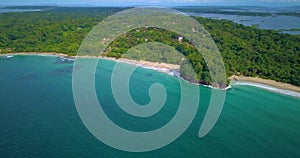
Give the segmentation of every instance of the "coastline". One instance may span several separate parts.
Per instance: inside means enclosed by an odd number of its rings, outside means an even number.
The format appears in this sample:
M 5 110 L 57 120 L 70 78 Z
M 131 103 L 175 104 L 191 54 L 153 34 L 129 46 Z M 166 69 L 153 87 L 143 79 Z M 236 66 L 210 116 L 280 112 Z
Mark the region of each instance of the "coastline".
M 0 56 L 4 56 L 13 55 L 11 56 L 18 55 L 31 55 L 46 56 L 57 56 L 70 57 L 66 54 L 53 52 L 17 52 L 13 53 L 10 53 L 0 54 Z M 74 56 L 69 56 L 72 57 Z
M 291 96 L 298 97 L 300 98 L 300 87 L 285 83 L 279 82 L 272 80 L 268 79 L 264 79 L 257 77 L 252 77 L 238 76 L 234 75 L 228 78 L 229 80 L 230 78 L 230 85 L 245 85 L 252 86 L 260 88 L 274 92 Z
M 180 77 L 180 71 L 179 73 L 180 65 L 163 63 L 155 62 L 151 62 L 143 60 L 136 60 L 124 58 L 121 58 L 117 59 L 112 57 L 98 56 L 74 56 L 74 58 L 96 58 L 118 62 L 134 65 L 140 67 L 147 69 L 149 69 L 164 73 L 176 77 Z
M 178 71 L 180 69 L 180 65 L 172 64 L 163 63 L 155 62 L 151 62 L 143 60 L 135 60 L 131 59 L 123 58 L 118 59 L 110 57 L 106 57 L 100 56 L 102 57 L 97 57 L 101 59 L 111 60 L 113 61 L 125 63 L 134 65 L 149 69 L 153 69 L 155 70 L 164 72 L 169 71 Z
M 22 52 L 18 53 L 14 53 L 0 54 L 0 56 L 19 55 L 28 55 L 49 56 L 53 56 L 69 58 L 75 59 L 78 58 L 96 58 L 113 61 L 125 63 L 141 67 L 147 69 L 149 69 L 168 74 L 169 75 L 176 77 L 180 77 L 179 68 L 180 70 L 180 65 L 162 63 L 145 61 L 143 60 L 135 60 L 123 58 L 117 59 L 112 57 L 96 56 L 69 56 L 65 54 L 61 53 L 49 52 Z M 230 85 L 226 88 L 220 90 L 226 90 L 230 89 L 232 85 L 245 85 L 257 87 L 268 90 L 274 92 L 287 95 L 296 97 L 300 97 L 300 87 L 295 86 L 290 84 L 278 82 L 273 80 L 268 79 L 264 79 L 257 77 L 251 77 L 239 76 L 233 75 L 228 78 L 230 81 Z M 215 88 L 210 85 L 202 85 L 202 86 L 210 88 Z M 192 83 L 190 84 L 194 84 L 196 83 Z M 198 84 L 196 85 L 200 85 L 202 84 Z
M 133 65 L 140 67 L 157 71 L 168 74 L 169 75 L 177 77 L 180 77 L 179 68 L 180 70 L 180 65 L 163 63 L 153 62 L 146 61 L 142 60 L 135 60 L 123 58 L 117 59 L 112 57 L 98 56 L 69 56 L 65 54 L 61 53 L 51 52 L 16 52 L 18 53 L 14 53 L 0 54 L 0 56 L 7 56 L 24 55 L 28 55 L 47 56 L 53 56 L 62 57 L 65 59 L 87 58 L 96 58 L 101 59 L 108 60 L 125 63 Z

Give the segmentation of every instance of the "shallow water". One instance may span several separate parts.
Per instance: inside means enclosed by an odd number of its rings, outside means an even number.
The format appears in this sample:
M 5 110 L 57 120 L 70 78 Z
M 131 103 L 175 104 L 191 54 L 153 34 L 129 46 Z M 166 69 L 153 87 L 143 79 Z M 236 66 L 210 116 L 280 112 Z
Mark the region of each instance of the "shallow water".
M 133 153 L 125 152 L 106 146 L 90 134 L 81 121 L 76 110 L 72 94 L 72 63 L 58 62 L 56 57 L 33 56 L 16 56 L 11 59 L 0 59 L 0 153 L 1 157 L 135 157 L 267 157 L 300 157 L 300 125 L 300 99 L 271 92 L 259 88 L 248 86 L 234 86 L 228 91 L 223 111 L 218 122 L 210 134 L 203 138 L 198 137 L 198 131 L 208 106 L 211 89 L 200 87 L 200 104 L 197 114 L 193 122 L 186 132 L 174 142 L 167 146 L 158 150 L 144 153 Z M 177 79 L 156 71 L 139 68 L 131 78 L 131 87 L 130 91 L 135 101 L 140 104 L 145 104 L 150 101 L 148 90 L 150 85 L 157 82 L 164 84 L 169 95 L 166 104 L 160 112 L 149 118 L 140 119 L 128 115 L 117 106 L 110 89 L 110 80 L 111 72 L 115 62 L 111 61 L 101 60 L 96 73 L 96 85 L 99 99 L 106 113 L 112 121 L 121 127 L 135 131 L 147 131 L 159 128 L 171 120 L 178 108 L 180 91 Z

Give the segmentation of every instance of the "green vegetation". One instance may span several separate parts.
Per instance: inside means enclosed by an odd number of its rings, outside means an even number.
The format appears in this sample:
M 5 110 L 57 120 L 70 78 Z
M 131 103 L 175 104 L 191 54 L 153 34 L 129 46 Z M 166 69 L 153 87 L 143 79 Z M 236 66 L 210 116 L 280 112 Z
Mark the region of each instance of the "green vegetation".
M 247 76 L 258 76 L 263 78 L 270 79 L 295 85 L 300 86 L 300 36 L 298 35 L 280 34 L 270 30 L 261 30 L 256 28 L 248 27 L 224 20 L 217 20 L 198 18 L 200 23 L 204 24 L 205 28 L 210 32 L 218 47 L 221 52 L 229 71 L 228 75 L 235 74 L 241 74 Z
M 275 31 L 265 30 L 261 30 L 255 27 L 248 27 L 225 20 L 217 20 L 201 18 L 195 18 L 205 27 L 215 41 L 224 59 L 227 72 L 227 75 L 239 74 L 247 76 L 257 76 L 300 86 L 300 35 L 279 34 Z M 16 52 L 58 52 L 70 55 L 75 55 L 83 39 L 93 27 L 106 17 L 125 8 L 60 8 L 59 7 L 39 12 L 7 13 L 0 14 L 0 49 L 1 53 Z M 181 42 L 178 41 L 178 35 L 172 32 L 155 28 L 141 28 L 131 31 L 121 36 L 108 46 L 106 56 L 120 57 L 131 48 L 141 43 L 154 42 L 160 42 L 174 47 L 177 51 L 181 52 L 192 65 L 197 73 L 198 82 L 206 83 L 210 83 L 209 73 L 204 61 L 198 51 L 185 39 Z M 159 59 L 163 61 L 172 63 L 173 60 Z M 142 59 L 146 56 L 144 56 L 134 57 L 137 59 Z
M 83 39 L 93 27 L 106 17 L 119 11 L 124 8 L 59 8 L 55 7 L 46 11 L 37 12 L 7 13 L 0 13 L 0 52 L 4 53 L 11 52 L 59 52 L 71 55 L 75 55 Z M 30 8 L 41 9 L 37 7 L 32 7 Z
M 122 58 L 125 58 L 137 60 L 144 60 L 152 62 L 167 63 L 171 64 L 182 65 L 185 57 L 182 53 L 178 52 L 174 47 L 160 43 L 154 42 L 146 42 L 148 43 L 141 44 L 131 48 L 124 54 L 122 54 Z
M 132 47 L 141 44 L 149 42 L 157 42 L 172 46 L 179 52 L 185 56 L 187 60 L 180 61 L 174 60 L 176 61 L 168 60 L 167 58 L 167 54 L 160 58 L 157 56 L 152 58 L 152 60 L 143 53 L 140 53 L 140 56 L 134 56 L 133 59 L 143 60 L 147 59 L 153 61 L 164 62 L 174 64 L 185 65 L 191 63 L 197 75 L 196 79 L 190 76 L 193 73 L 189 66 L 183 66 L 181 71 L 182 77 L 192 82 L 200 82 L 206 84 L 210 84 L 209 71 L 200 53 L 194 46 L 190 44 L 190 42 L 184 39 L 180 43 L 177 37 L 181 36 L 173 32 L 166 30 L 155 28 L 140 28 L 126 33 L 114 40 L 114 42 L 109 45 L 106 54 L 107 56 L 112 57 L 120 58 L 125 53 Z M 132 58 L 132 56 L 127 56 L 127 57 Z M 126 58 L 126 53 L 124 56 Z

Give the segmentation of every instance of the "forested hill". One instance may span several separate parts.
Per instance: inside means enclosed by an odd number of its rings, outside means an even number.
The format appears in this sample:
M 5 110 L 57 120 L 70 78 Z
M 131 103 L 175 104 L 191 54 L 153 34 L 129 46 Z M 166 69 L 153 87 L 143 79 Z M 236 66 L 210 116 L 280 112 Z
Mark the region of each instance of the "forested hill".
M 217 20 L 198 18 L 199 22 L 202 23 L 212 36 L 222 54 L 223 57 L 231 72 L 231 74 L 239 72 L 243 75 L 248 76 L 257 76 L 268 79 L 272 79 L 278 81 L 295 85 L 300 86 L 300 35 L 293 35 L 276 33 L 275 31 L 265 30 L 245 26 L 224 20 Z
M 300 35 L 279 34 L 274 31 L 263 30 L 253 27 L 247 27 L 225 20 L 217 20 L 201 18 L 196 18 L 211 34 L 222 54 L 227 68 L 227 75 L 238 74 L 249 76 L 257 76 L 300 86 Z M 59 52 L 71 55 L 75 55 L 83 39 L 92 28 L 107 16 L 115 13 L 126 8 L 74 8 L 50 7 L 38 12 L 6 13 L 0 13 L 0 53 L 19 52 Z M 168 43 L 181 52 L 190 60 L 197 72 L 199 81 L 209 83 L 209 74 L 201 56 L 186 40 L 181 43 L 178 43 L 176 34 L 163 30 L 153 28 L 149 28 L 140 34 L 135 31 L 121 37 L 111 44 L 111 48 L 107 55 L 118 57 L 135 44 L 141 43 L 133 40 L 126 40 L 126 36 L 131 35 L 132 39 L 136 36 L 147 39 L 149 41 L 154 41 Z

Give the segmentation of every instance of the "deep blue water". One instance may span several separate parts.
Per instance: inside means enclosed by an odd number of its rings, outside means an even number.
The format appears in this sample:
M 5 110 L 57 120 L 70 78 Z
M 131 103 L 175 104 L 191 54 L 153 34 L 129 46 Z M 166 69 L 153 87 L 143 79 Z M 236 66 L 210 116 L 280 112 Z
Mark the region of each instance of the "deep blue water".
M 210 99 L 210 89 L 201 87 L 200 104 L 197 114 L 193 122 L 186 132 L 174 142 L 163 148 L 154 151 L 143 153 L 133 153 L 121 151 L 110 147 L 100 142 L 90 134 L 83 124 L 76 110 L 72 94 L 72 73 L 73 67 L 72 63 L 66 63 L 58 62 L 56 57 L 30 56 L 16 56 L 11 59 L 0 59 L 0 157 L 77 157 L 200 157 L 300 157 L 300 116 L 300 99 L 270 92 L 258 88 L 247 86 L 235 86 L 228 91 L 223 111 L 218 122 L 210 134 L 203 138 L 197 136 L 198 132 Z M 166 106 L 155 116 L 139 120 L 125 113 L 116 105 L 109 86 L 112 69 L 115 63 L 111 61 L 101 60 L 96 75 L 96 85 L 99 99 L 109 118 L 121 127 L 136 131 L 147 131 L 161 127 L 169 121 L 178 109 L 180 91 L 177 79 L 161 73 L 140 68 L 136 70 L 131 79 L 131 93 L 136 102 L 143 104 L 149 102 L 148 89 L 151 84 L 158 82 L 164 84 L 171 98 L 167 98 Z

